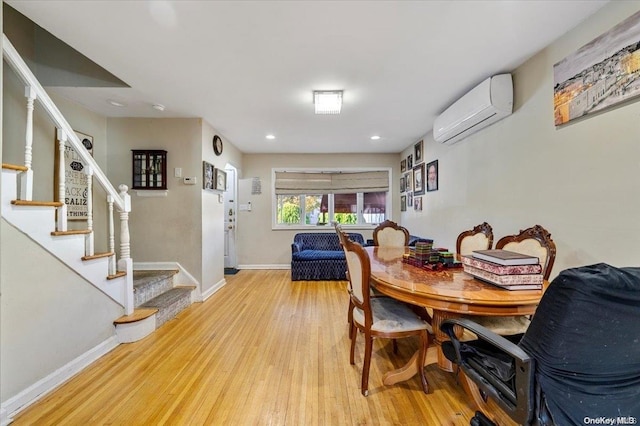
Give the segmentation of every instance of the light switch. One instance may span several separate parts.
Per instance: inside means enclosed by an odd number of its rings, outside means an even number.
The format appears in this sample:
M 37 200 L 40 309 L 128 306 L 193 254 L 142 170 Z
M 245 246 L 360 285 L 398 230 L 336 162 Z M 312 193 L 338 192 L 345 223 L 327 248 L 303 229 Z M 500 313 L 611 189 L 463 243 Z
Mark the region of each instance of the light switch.
M 180 168 L 174 168 L 174 177 L 178 178 L 182 177 L 182 169 Z

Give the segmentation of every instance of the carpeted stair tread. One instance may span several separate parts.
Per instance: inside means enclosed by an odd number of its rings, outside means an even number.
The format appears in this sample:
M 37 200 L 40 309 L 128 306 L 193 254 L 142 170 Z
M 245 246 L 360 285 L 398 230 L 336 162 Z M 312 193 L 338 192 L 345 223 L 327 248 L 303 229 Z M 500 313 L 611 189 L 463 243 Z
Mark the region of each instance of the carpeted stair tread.
M 141 306 L 141 308 L 157 308 L 158 312 L 156 315 L 156 328 L 158 328 L 168 321 L 174 318 L 179 313 L 191 305 L 191 289 L 187 288 L 174 288 L 150 300 Z
M 148 308 L 156 308 L 161 309 L 168 306 L 182 298 L 186 295 L 190 297 L 191 289 L 187 288 L 172 288 L 172 289 L 157 296 L 152 299 L 141 305 L 141 307 Z
M 175 270 L 134 270 L 133 272 L 134 288 L 152 284 L 167 279 L 169 279 L 179 271 Z
M 134 270 L 134 281 L 133 285 L 134 289 L 134 306 L 138 308 L 150 300 L 173 288 L 174 287 L 173 282 L 174 275 L 179 271 L 176 270 Z

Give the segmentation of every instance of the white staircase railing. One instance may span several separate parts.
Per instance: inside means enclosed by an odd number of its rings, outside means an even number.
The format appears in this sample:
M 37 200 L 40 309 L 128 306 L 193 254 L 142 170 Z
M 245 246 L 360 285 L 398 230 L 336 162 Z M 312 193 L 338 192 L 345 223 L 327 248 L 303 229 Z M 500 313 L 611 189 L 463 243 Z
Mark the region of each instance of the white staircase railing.
M 85 256 L 94 256 L 93 211 L 91 192 L 92 179 L 95 179 L 106 192 L 109 218 L 109 250 L 114 253 L 109 262 L 109 275 L 115 275 L 117 270 L 126 272 L 126 288 L 122 303 L 127 315 L 133 313 L 133 264 L 130 255 L 130 241 L 128 221 L 128 215 L 131 210 L 131 199 L 126 185 L 119 185 L 119 192 L 111 183 L 91 155 L 86 149 L 70 125 L 46 92 L 4 33 L 2 43 L 3 57 L 25 85 L 25 96 L 27 100 L 27 115 L 24 164 L 27 170 L 21 174 L 18 199 L 32 202 L 33 182 L 32 159 L 33 155 L 33 114 L 35 101 L 39 102 L 57 128 L 58 149 L 60 154 L 57 194 L 62 206 L 58 207 L 56 227 L 56 231 L 67 231 L 67 207 L 65 203 L 65 172 L 63 163 L 65 144 L 69 144 L 80 157 L 88 175 L 88 217 L 87 224 L 89 232 L 86 237 L 85 246 Z M 114 205 L 120 215 L 120 258 L 116 264 L 113 210 Z

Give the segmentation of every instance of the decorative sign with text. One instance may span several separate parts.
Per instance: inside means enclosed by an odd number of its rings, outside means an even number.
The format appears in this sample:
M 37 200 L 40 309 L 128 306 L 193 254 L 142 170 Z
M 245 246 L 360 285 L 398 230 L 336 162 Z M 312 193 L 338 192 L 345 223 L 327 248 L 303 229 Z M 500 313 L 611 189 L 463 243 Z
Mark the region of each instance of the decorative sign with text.
M 65 181 L 65 203 L 67 206 L 67 216 L 68 220 L 88 220 L 88 177 L 83 163 L 81 158 L 73 147 L 67 141 L 64 151 Z M 93 156 L 93 137 L 76 131 L 76 134 L 89 153 Z

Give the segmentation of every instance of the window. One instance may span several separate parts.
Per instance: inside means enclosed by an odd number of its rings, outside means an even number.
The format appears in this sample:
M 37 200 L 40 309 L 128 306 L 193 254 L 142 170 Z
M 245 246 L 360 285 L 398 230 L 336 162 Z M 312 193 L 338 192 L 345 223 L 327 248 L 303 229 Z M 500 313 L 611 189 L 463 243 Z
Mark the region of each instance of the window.
M 297 227 L 330 225 L 334 221 L 347 225 L 378 225 L 390 216 L 390 197 L 388 197 L 390 175 L 391 169 L 368 171 L 294 171 L 274 170 L 274 227 L 280 227 L 299 226 Z

